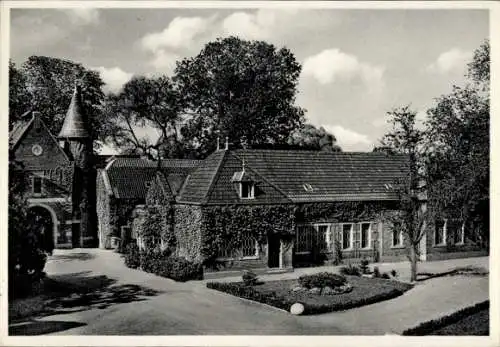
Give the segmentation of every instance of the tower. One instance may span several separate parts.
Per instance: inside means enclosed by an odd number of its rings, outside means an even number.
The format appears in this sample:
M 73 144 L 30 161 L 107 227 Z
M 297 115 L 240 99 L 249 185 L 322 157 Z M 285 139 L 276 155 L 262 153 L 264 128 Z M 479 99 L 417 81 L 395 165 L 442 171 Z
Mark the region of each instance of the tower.
M 87 118 L 82 104 L 81 89 L 81 85 L 76 85 L 74 91 L 62 128 L 58 136 L 63 145 L 65 150 L 73 161 L 74 169 L 72 192 L 73 211 L 72 215 L 73 227 L 73 245 L 77 247 L 90 247 L 95 245 L 96 238 L 94 218 L 95 212 L 95 174 L 93 164 L 93 147 L 92 138 L 88 129 Z

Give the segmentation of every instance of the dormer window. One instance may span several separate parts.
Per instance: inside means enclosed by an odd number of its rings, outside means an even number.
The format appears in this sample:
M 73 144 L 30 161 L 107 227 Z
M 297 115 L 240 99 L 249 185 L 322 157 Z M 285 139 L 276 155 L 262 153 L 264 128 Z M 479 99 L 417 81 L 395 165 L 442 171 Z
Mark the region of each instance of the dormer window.
M 303 186 L 304 190 L 307 192 L 313 192 L 314 190 L 312 186 L 310 185 L 312 184 L 305 183 Z
M 251 182 L 240 182 L 240 198 L 245 199 L 253 199 L 254 197 L 254 184 Z

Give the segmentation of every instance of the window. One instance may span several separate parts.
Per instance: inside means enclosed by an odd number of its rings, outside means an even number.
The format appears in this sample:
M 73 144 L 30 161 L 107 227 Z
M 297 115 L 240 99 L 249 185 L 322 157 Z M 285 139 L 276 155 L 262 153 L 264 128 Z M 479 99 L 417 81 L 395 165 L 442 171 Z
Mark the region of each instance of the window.
M 400 224 L 396 224 L 393 226 L 392 235 L 392 247 L 401 247 L 403 244 L 403 232 Z
M 240 185 L 240 197 L 243 199 L 253 199 L 254 197 L 254 186 L 252 183 L 248 182 L 241 182 Z
M 256 239 L 256 238 L 251 235 L 245 233 L 242 237 L 242 249 L 241 249 L 243 258 L 244 257 L 257 257 L 258 255 L 258 243 Z
M 354 224 L 342 224 L 342 249 L 348 249 L 352 248 L 353 225 Z
M 329 232 L 329 225 L 318 225 L 316 226 L 317 234 L 317 244 L 319 251 L 324 252 L 330 251 L 329 250 L 329 245 L 330 241 L 329 236 L 328 230 Z
M 434 245 L 445 245 L 446 243 L 446 220 L 437 220 L 435 224 L 434 241 Z
M 454 221 L 447 221 L 446 224 L 446 233 L 451 235 L 453 238 L 453 243 L 459 245 L 464 243 L 464 239 L 465 225 L 464 223 L 457 220 L 452 220 Z
M 232 247 L 229 241 L 225 240 L 222 245 L 219 246 L 218 257 L 222 259 L 247 258 L 251 258 L 258 257 L 259 253 L 259 249 L 257 239 L 249 233 L 244 233 L 242 236 L 242 242 L 240 248 L 236 248 Z
M 296 246 L 296 253 L 308 253 L 311 251 L 313 243 L 313 237 L 315 230 L 312 225 L 299 225 L 297 229 Z
M 365 249 L 370 248 L 371 234 L 371 223 L 361 223 L 361 248 Z
M 36 176 L 34 176 L 33 179 L 33 193 L 36 194 L 41 194 L 42 192 L 42 177 Z

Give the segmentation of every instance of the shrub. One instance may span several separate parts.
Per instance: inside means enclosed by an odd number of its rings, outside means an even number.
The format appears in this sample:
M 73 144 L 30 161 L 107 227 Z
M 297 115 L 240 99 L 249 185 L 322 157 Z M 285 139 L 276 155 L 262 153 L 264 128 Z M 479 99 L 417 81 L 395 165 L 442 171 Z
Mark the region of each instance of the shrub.
M 345 266 L 340 269 L 341 274 L 345 275 L 360 276 L 361 276 L 361 273 L 359 268 L 351 264 L 347 265 L 349 266 Z
M 203 279 L 203 268 L 201 263 L 195 263 L 183 258 L 171 256 L 171 252 L 168 250 L 162 251 L 156 250 L 152 250 L 141 253 L 140 258 L 140 262 L 142 270 L 164 277 L 172 279 L 176 281 L 184 282 L 190 280 L 198 280 Z
M 125 256 L 124 254 L 125 265 L 130 268 L 134 269 L 139 267 L 141 258 L 140 257 L 140 252 L 138 247 L 136 243 L 129 243 L 125 248 Z
M 397 271 L 393 269 L 392 268 L 391 272 L 390 272 L 393 277 L 397 277 Z
M 378 278 L 380 278 L 381 274 L 379 269 L 378 267 L 374 267 L 373 273 L 373 277 Z
M 367 274 L 369 271 L 369 266 L 368 268 L 369 261 L 367 259 L 363 259 L 361 260 L 360 269 L 362 274 Z
M 247 286 L 252 286 L 256 284 L 258 280 L 258 278 L 256 274 L 250 271 L 245 271 L 242 276 L 243 283 Z
M 344 276 L 332 273 L 323 272 L 321 273 L 301 276 L 298 280 L 300 285 L 305 288 L 311 289 L 312 288 L 320 288 L 329 287 L 334 288 L 339 287 L 346 283 L 346 279 Z
M 386 279 L 390 279 L 390 277 L 388 273 L 385 272 L 381 274 L 381 278 Z

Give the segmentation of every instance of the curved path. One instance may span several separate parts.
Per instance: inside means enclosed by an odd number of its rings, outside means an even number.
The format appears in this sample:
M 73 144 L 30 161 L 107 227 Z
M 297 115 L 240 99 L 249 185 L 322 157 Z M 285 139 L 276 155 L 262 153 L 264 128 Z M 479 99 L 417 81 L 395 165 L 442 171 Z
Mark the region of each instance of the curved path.
M 277 309 L 207 289 L 204 281 L 180 283 L 140 271 L 126 268 L 120 256 L 114 252 L 96 249 L 76 249 L 72 250 L 56 250 L 46 266 L 48 277 L 89 289 L 87 300 L 82 300 L 72 296 L 63 300 L 59 313 L 41 318 L 36 322 L 72 322 L 76 327 L 58 331 L 52 334 L 81 335 L 275 335 L 367 335 L 391 333 L 398 333 L 423 321 L 439 317 L 488 298 L 488 277 L 442 277 L 422 282 L 402 296 L 395 299 L 342 312 L 311 316 L 296 317 Z M 487 265 L 488 258 L 471 258 L 469 263 Z M 462 258 L 460 265 L 468 262 Z M 429 267 L 433 263 L 424 263 Z M 281 275 L 273 275 L 276 279 Z

